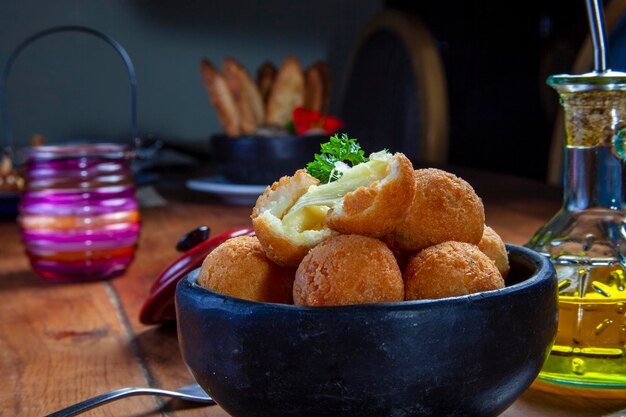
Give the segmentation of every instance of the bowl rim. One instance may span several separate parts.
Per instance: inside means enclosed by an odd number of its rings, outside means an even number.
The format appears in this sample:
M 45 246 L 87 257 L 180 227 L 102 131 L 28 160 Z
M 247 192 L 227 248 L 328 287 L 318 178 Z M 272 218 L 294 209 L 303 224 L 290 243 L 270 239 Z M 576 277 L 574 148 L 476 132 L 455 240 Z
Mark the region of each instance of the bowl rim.
M 265 311 L 288 311 L 318 314 L 329 312 L 338 313 L 350 313 L 374 310 L 387 312 L 394 311 L 412 310 L 430 307 L 444 306 L 448 307 L 452 305 L 473 303 L 506 295 L 518 293 L 540 284 L 545 281 L 552 279 L 556 282 L 556 274 L 553 266 L 547 257 L 531 249 L 518 245 L 506 244 L 507 252 L 513 252 L 518 255 L 529 260 L 529 264 L 536 264 L 536 269 L 530 277 L 518 283 L 499 289 L 458 296 L 435 299 L 414 300 L 382 303 L 359 304 L 336 306 L 325 306 L 317 307 L 275 303 L 260 302 L 243 299 L 215 292 L 199 285 L 197 281 L 200 268 L 195 269 L 182 278 L 179 282 L 176 289 L 177 297 L 183 286 L 196 295 L 213 298 L 224 303 L 239 305 L 250 308 L 261 308 Z
M 316 140 L 327 139 L 331 135 L 319 134 L 298 135 L 296 134 L 273 135 L 245 134 L 234 136 L 229 136 L 225 133 L 217 133 L 209 136 L 209 140 L 212 142 L 214 141 L 232 144 L 238 141 L 241 142 L 265 140 L 265 141 L 288 140 L 292 141 L 309 140 Z

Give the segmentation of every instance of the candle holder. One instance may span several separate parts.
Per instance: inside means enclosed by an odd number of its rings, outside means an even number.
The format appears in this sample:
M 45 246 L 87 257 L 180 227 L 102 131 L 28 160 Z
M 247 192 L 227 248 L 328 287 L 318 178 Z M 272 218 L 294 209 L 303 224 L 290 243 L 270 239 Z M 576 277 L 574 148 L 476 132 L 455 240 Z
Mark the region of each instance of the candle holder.
M 139 144 L 136 125 L 136 85 L 134 68 L 128 55 L 121 45 L 106 35 L 88 28 L 77 26 L 63 26 L 42 31 L 24 40 L 10 56 L 4 67 L 0 87 L 0 101 L 4 130 L 4 153 L 12 155 L 13 144 L 5 97 L 6 85 L 12 64 L 24 48 L 41 37 L 60 32 L 78 32 L 92 35 L 110 44 L 122 58 L 128 71 L 130 92 L 131 142 L 122 144 L 112 143 L 87 143 L 41 146 L 26 149 L 26 161 L 23 170 L 25 188 L 20 200 L 18 220 L 24 245 L 34 271 L 46 281 L 63 282 L 75 282 L 109 278 L 123 273 L 132 261 L 140 230 L 140 218 L 131 167 L 135 147 Z

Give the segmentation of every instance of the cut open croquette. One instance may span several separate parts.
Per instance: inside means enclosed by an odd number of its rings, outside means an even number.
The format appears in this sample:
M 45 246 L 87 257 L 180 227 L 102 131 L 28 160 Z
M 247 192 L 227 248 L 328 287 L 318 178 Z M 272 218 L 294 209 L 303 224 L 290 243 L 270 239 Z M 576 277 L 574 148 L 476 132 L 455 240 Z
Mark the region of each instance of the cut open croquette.
M 479 250 L 477 246 L 462 242 L 446 242 L 426 248 L 410 259 L 404 274 L 406 300 L 431 299 L 460 296 L 483 291 L 493 290 L 504 287 L 504 280 L 492 260 Z
M 292 176 L 285 176 L 267 188 L 257 201 L 251 216 L 254 230 L 268 258 L 281 265 L 296 267 L 310 249 L 334 233 L 325 225 L 325 218 L 328 207 L 321 206 L 308 208 L 302 215 L 290 222 L 284 224 L 283 219 L 298 199 L 312 186 L 320 183 L 302 168 Z
M 376 237 L 380 237 L 393 231 L 407 212 L 415 191 L 414 171 L 411 163 L 406 156 L 400 153 L 392 154 L 384 151 L 371 154 L 368 161 L 347 169 L 337 181 L 312 187 L 298 201 L 285 218 L 296 215 L 302 208 L 322 205 L 330 208 L 326 217 L 328 227 L 343 234 L 356 234 Z
M 337 232 L 345 234 L 356 234 L 379 237 L 390 233 L 404 217 L 415 192 L 414 172 L 410 161 L 402 154 L 393 154 L 383 151 L 370 155 L 369 161 L 350 167 L 340 168 L 343 174 L 338 180 L 323 185 L 304 170 L 297 171 L 293 177 L 284 177 L 267 189 L 257 201 L 251 217 L 255 231 L 269 258 L 282 265 L 297 266 L 308 250 Z
M 292 289 L 295 270 L 291 268 L 280 267 L 268 259 L 256 237 L 243 236 L 230 239 L 223 243 L 212 251 L 205 259 L 201 267 L 198 280 L 199 285 L 216 292 L 240 298 L 254 301 L 291 304 L 292 300 Z
M 306 306 L 329 306 L 403 301 L 404 297 L 404 285 L 401 272 L 392 253 L 386 245 L 377 239 L 358 235 L 340 235 L 330 238 L 319 244 L 306 255 L 297 270 L 293 290 L 294 304 Z

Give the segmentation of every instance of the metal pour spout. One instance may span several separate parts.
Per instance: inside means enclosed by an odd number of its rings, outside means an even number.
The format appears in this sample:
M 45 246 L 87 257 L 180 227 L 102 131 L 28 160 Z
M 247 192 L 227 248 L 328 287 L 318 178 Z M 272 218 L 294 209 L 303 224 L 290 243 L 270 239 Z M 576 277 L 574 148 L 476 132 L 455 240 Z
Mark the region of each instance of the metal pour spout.
M 610 71 L 609 67 L 607 49 L 608 51 L 606 29 L 604 21 L 604 14 L 602 5 L 600 4 L 600 0 L 586 0 L 586 6 L 590 29 L 590 32 L 594 50 L 594 71 L 597 73 L 603 73 Z

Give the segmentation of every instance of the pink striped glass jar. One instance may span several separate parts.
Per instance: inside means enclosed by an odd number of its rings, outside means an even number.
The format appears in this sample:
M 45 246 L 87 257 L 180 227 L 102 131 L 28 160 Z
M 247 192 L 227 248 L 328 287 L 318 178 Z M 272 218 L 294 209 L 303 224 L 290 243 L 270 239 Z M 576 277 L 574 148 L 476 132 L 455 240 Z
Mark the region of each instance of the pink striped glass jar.
M 42 146 L 28 150 L 25 168 L 25 189 L 19 206 L 19 221 L 22 239 L 33 270 L 45 280 L 60 282 L 72 282 L 105 279 L 122 274 L 132 261 L 138 239 L 140 228 L 139 212 L 131 170 L 131 153 L 127 147 L 113 144 L 92 144 L 86 145 Z

